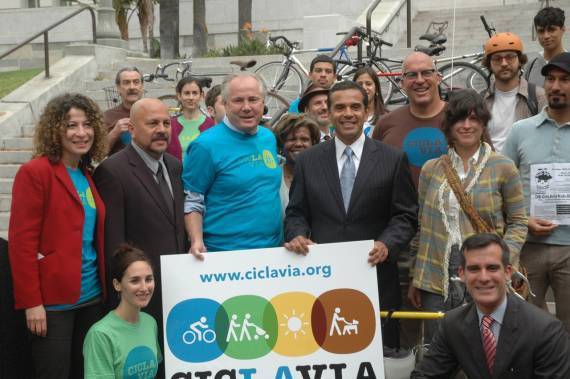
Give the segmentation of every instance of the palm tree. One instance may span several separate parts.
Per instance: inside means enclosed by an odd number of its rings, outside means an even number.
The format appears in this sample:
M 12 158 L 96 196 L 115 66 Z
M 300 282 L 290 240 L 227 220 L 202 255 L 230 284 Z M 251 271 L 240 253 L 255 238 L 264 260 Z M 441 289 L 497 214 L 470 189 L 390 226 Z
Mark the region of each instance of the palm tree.
M 113 7 L 115 10 L 115 16 L 116 22 L 119 28 L 121 39 L 128 41 L 129 40 L 128 27 L 128 11 L 130 8 L 132 0 L 113 0 Z
M 238 5 L 238 45 L 243 42 L 244 36 L 242 33 L 242 28 L 243 30 L 245 25 L 252 25 L 252 0 L 239 0 Z
M 179 57 L 179 0 L 160 0 L 160 44 L 161 58 L 166 59 L 173 59 Z
M 154 22 L 154 4 L 159 0 L 137 0 L 137 11 L 141 33 L 142 42 L 143 46 L 143 51 L 148 54 L 148 40 L 153 40 Z
M 131 15 L 136 11 L 139 21 L 140 28 L 143 47 L 144 52 L 148 52 L 148 40 L 153 38 L 154 22 L 154 5 L 160 1 L 158 0 L 113 0 L 113 6 L 115 10 L 115 14 L 116 22 L 119 28 L 122 39 L 129 41 L 129 35 L 128 25 Z
M 206 7 L 205 0 L 193 0 L 193 44 L 192 55 L 197 57 L 202 56 L 207 52 L 207 46 L 208 32 L 206 24 Z

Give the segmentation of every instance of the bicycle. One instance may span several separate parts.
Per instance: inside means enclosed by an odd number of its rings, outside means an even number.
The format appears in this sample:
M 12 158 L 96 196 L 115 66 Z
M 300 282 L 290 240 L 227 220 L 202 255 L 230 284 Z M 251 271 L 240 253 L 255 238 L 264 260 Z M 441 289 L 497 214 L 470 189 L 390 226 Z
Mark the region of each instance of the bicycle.
M 273 37 L 269 36 L 267 40 L 267 46 L 270 47 L 277 44 L 279 41 L 283 41 L 284 45 L 283 59 L 280 61 L 269 62 L 261 66 L 255 71 L 265 82 L 269 91 L 273 91 L 289 101 L 293 100 L 302 95 L 309 76 L 309 71 L 295 55 L 312 52 L 318 53 L 333 52 L 334 48 L 328 48 L 306 49 L 302 50 L 298 49 L 300 43 L 298 41 L 292 42 L 284 36 L 277 36 Z M 345 48 L 338 51 L 339 59 L 342 62 L 351 60 L 348 50 Z
M 480 93 L 488 89 L 489 85 L 489 73 L 480 64 L 484 57 L 484 51 L 475 53 L 438 59 L 434 59 L 434 63 L 441 76 L 441 92 L 444 99 L 450 91 L 459 87 L 471 88 Z M 446 48 L 445 45 L 447 38 L 442 32 L 447 28 L 447 22 L 432 22 L 424 34 L 420 36 L 420 40 L 426 40 L 430 42 L 430 46 L 416 46 L 414 50 L 423 52 L 431 56 L 440 56 Z M 399 88 L 399 84 L 397 80 L 392 80 L 388 79 L 389 83 L 387 85 L 391 91 L 384 102 L 392 104 L 407 101 L 407 96 L 403 91 L 399 90 L 401 96 L 397 97 L 397 92 L 392 89 Z M 483 15 L 481 20 L 486 30 L 490 36 L 494 33 L 494 28 L 489 27 Z M 390 72 L 403 70 L 401 65 L 395 66 L 389 66 L 384 63 L 384 67 Z M 376 58 L 381 62 L 395 63 L 394 59 L 386 59 L 380 56 Z M 433 26 L 435 33 L 429 33 Z M 470 61 L 462 61 L 468 59 Z
M 384 62 L 392 62 L 401 65 L 402 60 L 391 60 L 386 58 L 378 59 L 370 59 L 362 55 L 362 42 L 367 39 L 366 31 L 360 27 L 354 27 L 347 33 L 336 33 L 347 35 L 335 48 L 323 48 L 303 50 L 298 49 L 299 41 L 292 42 L 284 36 L 268 37 L 268 46 L 274 45 L 281 40 L 285 45 L 282 61 L 270 62 L 260 67 L 256 72 L 266 71 L 261 73 L 268 86 L 291 101 L 301 95 L 304 87 L 303 75 L 308 79 L 309 72 L 295 55 L 308 52 L 330 52 L 337 65 L 337 77 L 341 80 L 349 80 L 357 69 L 366 65 L 374 66 L 379 73 L 383 98 L 386 104 L 389 100 L 393 89 L 400 87 L 393 77 L 399 75 L 391 70 Z M 371 56 L 375 55 L 378 48 L 382 44 L 390 46 L 393 45 L 374 35 L 374 42 Z M 357 46 L 357 57 L 353 60 L 348 51 L 349 46 Z
M 399 86 L 398 77 L 401 76 L 401 67 L 399 70 L 396 65 L 401 65 L 403 61 L 395 59 L 387 58 L 381 56 L 381 45 L 392 47 L 392 44 L 382 39 L 379 33 L 372 31 L 370 37 L 364 28 L 360 27 L 353 27 L 348 33 L 338 33 L 346 36 L 332 53 L 336 54 L 337 49 L 341 50 L 344 45 L 352 46 L 357 45 L 357 57 L 348 61 L 336 61 L 344 65 L 338 71 L 337 76 L 342 80 L 351 80 L 356 71 L 362 67 L 368 66 L 374 68 L 380 81 L 381 94 L 385 104 L 391 103 L 391 98 L 396 91 L 400 91 L 402 96 L 407 96 Z M 368 56 L 363 56 L 363 43 L 368 41 Z
M 200 320 L 190 325 L 189 329 L 183 333 L 182 337 L 183 343 L 190 345 L 196 342 L 204 342 L 208 344 L 213 343 L 216 338 L 216 332 L 208 327 L 208 325 L 204 323 L 208 320 L 204 317 L 201 317 Z

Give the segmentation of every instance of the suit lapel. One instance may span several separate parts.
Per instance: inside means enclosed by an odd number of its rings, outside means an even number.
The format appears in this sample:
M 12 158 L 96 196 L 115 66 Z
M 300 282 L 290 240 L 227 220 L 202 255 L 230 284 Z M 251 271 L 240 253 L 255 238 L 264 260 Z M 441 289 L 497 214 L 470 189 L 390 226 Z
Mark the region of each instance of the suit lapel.
M 343 215 L 345 214 L 344 204 L 343 202 L 337 163 L 335 143 L 334 139 L 326 142 L 327 146 L 323 149 L 323 153 L 321 159 L 321 165 L 326 181 L 331 189 L 331 193 Z
M 499 378 L 501 373 L 506 369 L 511 357 L 512 357 L 511 352 L 515 339 L 515 334 L 518 328 L 518 317 L 519 304 L 511 296 L 513 295 L 507 295 L 507 306 L 500 332 L 497 347 L 493 373 L 493 378 Z
M 176 223 L 176 209 L 183 209 L 183 200 L 181 204 L 179 200 L 180 199 L 184 199 L 183 188 L 181 180 L 180 174 L 175 174 L 173 170 L 173 160 L 165 154 L 164 157 L 164 162 L 166 166 L 168 173 L 171 185 L 173 195 L 174 205 L 174 209 L 173 222 Z
M 159 188 L 150 169 L 130 144 L 125 149 L 134 175 L 140 182 L 153 199 L 158 207 L 164 214 L 170 223 L 174 224 L 174 221 L 165 203 Z M 144 206 L 142 203 L 140 207 Z
M 483 348 L 482 340 L 476 308 L 473 303 L 469 305 L 471 308 L 467 315 L 465 322 L 463 325 L 464 331 L 464 335 L 466 336 L 466 340 L 471 342 L 471 348 L 472 360 L 477 367 L 478 372 L 484 375 L 480 379 L 490 379 L 490 375 L 486 363 L 486 357 Z
M 372 155 L 376 153 L 377 146 L 367 138 L 365 138 L 363 149 L 360 159 L 359 167 L 357 173 L 354 184 L 349 205 L 349 212 L 351 212 L 360 198 L 360 194 L 364 189 L 368 185 L 373 168 L 377 161 L 372 158 Z
M 63 184 L 66 189 L 74 199 L 79 204 L 83 207 L 83 203 L 82 203 L 80 198 L 68 172 L 64 164 L 60 162 L 56 164 L 54 169 L 56 178 Z

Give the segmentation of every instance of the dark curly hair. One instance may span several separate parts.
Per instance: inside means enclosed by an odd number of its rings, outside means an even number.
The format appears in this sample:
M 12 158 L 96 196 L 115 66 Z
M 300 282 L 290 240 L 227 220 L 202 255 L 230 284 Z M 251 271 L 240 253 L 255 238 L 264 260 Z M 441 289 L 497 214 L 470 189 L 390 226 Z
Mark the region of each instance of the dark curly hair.
M 315 145 L 320 142 L 320 133 L 317 122 L 304 114 L 298 114 L 288 113 L 279 120 L 274 129 L 274 133 L 276 137 L 279 152 L 282 153 L 286 141 L 289 135 L 299 128 L 304 127 L 308 128 L 312 144 Z
M 442 124 L 442 130 L 449 145 L 453 147 L 452 134 L 453 126 L 459 121 L 464 120 L 472 114 L 474 114 L 481 122 L 485 129 L 491 117 L 491 115 L 482 96 L 472 89 L 462 89 L 451 92 L 448 104 Z
M 107 142 L 106 136 L 107 132 L 103 122 L 102 114 L 97 104 L 89 98 L 81 94 L 75 93 L 66 93 L 56 97 L 49 101 L 44 110 L 36 127 L 34 135 L 34 146 L 33 157 L 46 156 L 50 162 L 55 163 L 60 161 L 62 157 L 62 136 L 66 130 L 68 119 L 68 113 L 72 107 L 84 111 L 89 122 L 94 131 L 94 138 L 92 148 L 81 158 L 80 167 L 87 170 L 92 171 L 93 167 L 93 161 L 101 162 L 106 154 L 107 150 L 106 146 Z

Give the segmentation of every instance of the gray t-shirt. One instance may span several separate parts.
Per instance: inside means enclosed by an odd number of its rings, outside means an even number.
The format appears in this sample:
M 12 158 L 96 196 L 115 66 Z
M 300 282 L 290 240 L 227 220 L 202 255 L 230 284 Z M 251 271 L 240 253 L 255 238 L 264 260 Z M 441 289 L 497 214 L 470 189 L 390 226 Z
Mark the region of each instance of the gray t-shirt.
M 544 77 L 541 73 L 542 68 L 547 64 L 542 52 L 537 53 L 531 53 L 527 54 L 528 58 L 528 63 L 523 67 L 524 72 L 524 76 L 527 81 L 536 85 L 540 87 L 544 87 Z

